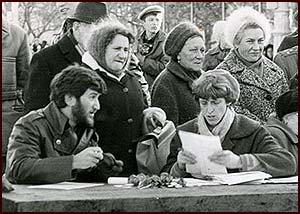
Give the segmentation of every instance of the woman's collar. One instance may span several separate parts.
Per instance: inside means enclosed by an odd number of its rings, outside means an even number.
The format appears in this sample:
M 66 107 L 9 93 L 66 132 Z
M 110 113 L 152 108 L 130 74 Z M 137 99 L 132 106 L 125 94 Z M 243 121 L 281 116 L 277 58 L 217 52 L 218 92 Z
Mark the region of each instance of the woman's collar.
M 105 73 L 110 77 L 114 79 L 115 79 L 120 82 L 123 77 L 125 76 L 125 72 L 122 72 L 120 76 L 118 77 L 105 70 L 105 69 L 98 64 L 98 63 L 89 52 L 85 52 L 82 57 L 82 62 L 89 66 L 92 70 L 97 70 L 97 69 Z

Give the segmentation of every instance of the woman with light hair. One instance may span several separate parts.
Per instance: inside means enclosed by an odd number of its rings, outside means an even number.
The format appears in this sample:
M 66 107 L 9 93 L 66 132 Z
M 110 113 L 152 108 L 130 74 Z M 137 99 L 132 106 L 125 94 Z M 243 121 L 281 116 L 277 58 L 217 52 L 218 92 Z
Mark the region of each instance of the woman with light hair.
M 264 15 L 249 7 L 242 7 L 233 12 L 228 19 L 225 32 L 225 38 L 229 45 L 234 47 L 225 59 L 217 68 L 229 71 L 238 81 L 241 87 L 241 93 L 239 101 L 235 104 L 235 110 L 239 113 L 244 114 L 255 120 L 265 123 L 268 117 L 275 109 L 275 100 L 284 92 L 289 88 L 283 72 L 277 65 L 265 57 L 263 55 L 264 44 L 267 43 L 270 37 L 270 24 Z

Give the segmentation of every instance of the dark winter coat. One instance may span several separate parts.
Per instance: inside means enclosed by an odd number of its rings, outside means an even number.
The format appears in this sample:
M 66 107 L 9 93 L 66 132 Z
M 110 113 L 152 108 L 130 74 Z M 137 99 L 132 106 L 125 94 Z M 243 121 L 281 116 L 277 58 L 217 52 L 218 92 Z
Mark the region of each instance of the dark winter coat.
M 296 164 L 297 164 L 296 168 L 297 170 L 296 174 L 298 175 L 298 136 L 286 125 L 285 124 L 274 117 L 270 117 L 267 122 L 267 126 L 266 127 L 271 134 L 283 148 L 287 149 L 289 152 L 293 154 L 296 160 Z
M 294 47 L 288 49 L 277 53 L 275 57 L 274 58 L 274 62 L 283 70 L 288 81 L 289 85 L 291 85 L 291 80 L 298 72 L 298 46 L 294 46 Z
M 196 100 L 192 94 L 192 89 L 191 87 L 193 80 L 187 76 L 186 72 L 178 63 L 171 60 L 166 69 L 158 76 L 153 85 L 152 92 L 151 91 L 152 106 L 161 107 L 166 113 L 167 119 L 173 121 L 176 126 L 184 123 L 198 115 L 200 109 L 199 104 Z
M 266 129 L 257 122 L 242 115 L 237 114 L 232 124 L 221 145 L 222 145 L 223 150 L 229 150 L 237 155 L 248 154 L 253 154 L 258 160 L 263 169 L 261 171 L 268 173 L 275 177 L 278 176 L 287 176 L 294 175 L 296 170 L 296 163 L 295 159 L 291 153 L 281 147 L 274 139 Z M 178 134 L 176 134 L 170 146 L 170 154 L 168 157 L 167 162 L 162 171 L 166 172 L 170 172 L 171 168 L 177 161 L 177 155 L 182 145 L 181 141 L 179 138 Z M 198 133 L 197 118 L 196 118 L 178 127 L 177 129 L 194 133 Z M 229 172 L 234 172 L 234 169 L 228 169 Z
M 142 136 L 143 111 L 146 107 L 146 103 L 144 101 L 143 93 L 140 85 L 137 79 L 133 74 L 126 72 L 126 75 L 119 81 L 110 77 L 105 73 L 97 70 L 98 74 L 103 78 L 107 85 L 107 93 L 99 97 L 100 109 L 95 116 L 95 128 L 100 138 L 100 142 L 99 144 L 103 151 L 112 153 L 116 158 L 124 162 L 123 172 L 119 176 L 129 176 L 137 173 L 137 165 L 135 155 L 136 147 L 138 139 Z
M 140 61 L 140 65 L 142 70 L 149 85 L 150 86 L 152 85 L 155 79 L 161 72 L 165 67 L 169 59 L 164 53 L 163 50 L 163 44 L 166 37 L 165 33 L 161 31 L 159 31 L 157 37 L 154 42 L 152 50 L 146 55 L 145 56 L 144 61 Z M 143 42 L 143 38 L 145 35 L 145 30 L 138 38 L 138 43 L 137 47 L 138 47 L 137 51 L 137 55 L 140 59 L 139 47 Z
M 279 46 L 277 52 L 279 52 L 290 48 L 296 46 L 298 46 L 298 28 L 297 30 L 284 37 Z
M 68 35 L 65 35 L 58 43 L 52 46 L 46 48 L 34 54 L 30 64 L 30 73 L 27 86 L 25 90 L 25 106 L 27 110 L 35 110 L 44 107 L 49 103 L 50 87 L 50 83 L 56 74 L 60 72 L 69 65 L 75 62 L 81 64 L 81 56 L 75 48 L 75 46 L 70 39 Z

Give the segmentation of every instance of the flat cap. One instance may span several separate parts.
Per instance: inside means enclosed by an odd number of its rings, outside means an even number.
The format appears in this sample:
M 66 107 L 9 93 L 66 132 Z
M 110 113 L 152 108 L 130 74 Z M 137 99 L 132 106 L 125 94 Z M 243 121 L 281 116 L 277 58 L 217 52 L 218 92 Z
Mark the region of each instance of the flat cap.
M 142 10 L 140 14 L 138 15 L 138 19 L 143 20 L 144 20 L 145 16 L 151 13 L 164 13 L 164 8 L 158 5 L 152 5 Z

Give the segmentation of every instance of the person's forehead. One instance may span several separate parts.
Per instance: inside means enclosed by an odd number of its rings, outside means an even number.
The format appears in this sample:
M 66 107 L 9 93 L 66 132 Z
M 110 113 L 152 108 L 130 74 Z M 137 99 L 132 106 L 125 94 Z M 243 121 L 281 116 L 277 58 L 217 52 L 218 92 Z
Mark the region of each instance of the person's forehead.
M 146 14 L 144 20 L 150 19 L 153 18 L 162 18 L 163 17 L 162 13 L 148 13 L 150 14 Z

